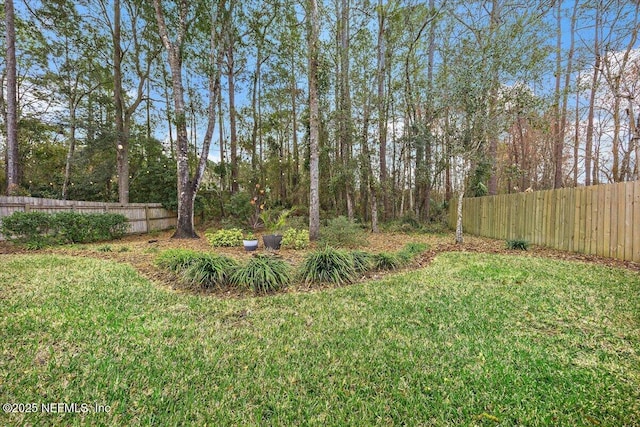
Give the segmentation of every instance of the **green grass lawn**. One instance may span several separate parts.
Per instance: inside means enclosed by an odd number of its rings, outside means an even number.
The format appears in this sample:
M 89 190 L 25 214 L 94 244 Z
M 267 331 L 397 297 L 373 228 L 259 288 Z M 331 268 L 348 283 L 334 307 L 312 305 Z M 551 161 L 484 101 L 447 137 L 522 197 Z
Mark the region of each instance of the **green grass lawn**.
M 34 255 L 2 256 L 0 270 L 0 403 L 80 403 L 109 405 L 110 413 L 41 413 L 0 413 L 1 425 L 349 425 L 567 425 L 640 426 L 640 277 L 633 272 L 558 261 L 490 255 L 451 253 L 438 256 L 428 269 L 389 277 L 381 281 L 316 292 L 230 300 L 176 293 L 148 282 L 127 265 L 92 259 Z

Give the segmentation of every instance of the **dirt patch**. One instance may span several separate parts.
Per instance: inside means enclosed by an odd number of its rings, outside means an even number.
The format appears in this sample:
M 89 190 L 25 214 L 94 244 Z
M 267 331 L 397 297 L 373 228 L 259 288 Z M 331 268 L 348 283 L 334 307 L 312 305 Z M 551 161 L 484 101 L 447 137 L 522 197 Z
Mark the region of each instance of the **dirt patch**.
M 168 249 L 186 249 L 225 255 L 240 261 L 252 256 L 252 252 L 245 252 L 243 248 L 213 248 L 204 237 L 199 239 L 171 239 L 172 231 L 141 235 L 130 235 L 114 241 L 83 245 L 76 245 L 51 248 L 37 252 L 104 259 L 129 264 L 150 280 L 177 291 L 193 292 L 227 298 L 247 296 L 246 292 L 231 290 L 194 290 L 184 289 L 175 275 L 155 266 L 154 260 L 159 253 Z M 627 269 L 640 273 L 640 264 L 633 262 L 563 251 L 532 245 L 528 251 L 512 250 L 507 249 L 504 241 L 465 235 L 465 242 L 461 245 L 455 244 L 453 234 L 434 235 L 426 234 L 381 233 L 369 235 L 369 246 L 362 249 L 372 253 L 399 251 L 408 242 L 426 243 L 429 247 L 409 268 L 425 268 L 438 254 L 446 252 L 463 252 L 486 253 L 541 257 L 563 260 L 584 262 Z M 316 249 L 313 243 L 308 250 L 302 251 L 283 249 L 277 252 L 278 256 L 293 265 L 299 265 L 308 251 Z M 13 254 L 36 253 L 5 242 L 0 242 L 0 254 Z M 308 292 L 335 286 L 330 285 L 309 287 L 305 284 L 297 284 L 288 288 L 287 292 Z M 361 277 L 358 282 L 380 278 L 389 273 L 375 272 Z

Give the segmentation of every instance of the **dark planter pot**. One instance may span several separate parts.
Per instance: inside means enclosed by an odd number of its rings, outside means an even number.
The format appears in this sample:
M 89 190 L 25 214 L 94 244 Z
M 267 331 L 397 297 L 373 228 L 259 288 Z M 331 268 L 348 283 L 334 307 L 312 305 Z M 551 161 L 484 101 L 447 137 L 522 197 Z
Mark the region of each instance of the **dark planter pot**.
M 258 240 L 256 239 L 254 240 L 243 240 L 243 244 L 245 251 L 254 251 L 257 249 L 258 245 Z
M 263 241 L 265 248 L 276 250 L 280 249 L 282 239 L 282 235 L 275 235 L 271 234 L 273 235 L 264 235 L 263 237 Z

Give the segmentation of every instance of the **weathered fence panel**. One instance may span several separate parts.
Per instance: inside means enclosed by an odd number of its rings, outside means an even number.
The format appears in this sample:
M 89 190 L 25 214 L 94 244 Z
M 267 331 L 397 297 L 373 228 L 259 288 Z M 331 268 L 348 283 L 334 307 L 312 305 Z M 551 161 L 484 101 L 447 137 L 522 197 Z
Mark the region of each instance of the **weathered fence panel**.
M 463 199 L 463 230 L 467 233 L 499 239 L 524 239 L 534 244 L 565 250 L 626 260 L 640 262 L 640 181 L 629 182 L 603 185 L 472 198 Z M 453 199 L 449 211 L 449 225 L 453 228 L 456 223 L 456 201 Z
M 126 204 L 80 201 L 73 201 L 16 196 L 0 196 L 0 220 L 16 211 L 23 212 L 35 211 L 49 213 L 65 212 L 92 213 L 112 213 L 121 214 L 128 218 L 129 226 L 128 234 L 144 233 L 157 230 L 165 230 L 175 226 L 177 222 L 176 214 L 165 209 L 158 203 L 134 203 Z M 4 239 L 0 234 L 0 240 Z

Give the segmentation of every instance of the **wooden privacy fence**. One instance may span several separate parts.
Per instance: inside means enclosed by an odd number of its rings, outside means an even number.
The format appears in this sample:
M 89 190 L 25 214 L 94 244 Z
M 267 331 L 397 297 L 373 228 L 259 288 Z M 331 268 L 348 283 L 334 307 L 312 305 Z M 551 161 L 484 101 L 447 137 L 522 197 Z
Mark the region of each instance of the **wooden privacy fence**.
M 585 187 L 570 188 L 474 198 L 464 198 L 463 203 L 463 229 L 465 233 L 506 240 L 524 239 L 534 244 L 565 250 L 626 260 L 640 262 L 640 181 Z M 455 228 L 457 212 L 454 201 L 449 208 L 449 225 Z
M 0 196 L 0 220 L 16 211 L 23 212 L 35 211 L 48 213 L 67 212 L 90 213 L 110 213 L 121 214 L 128 218 L 129 226 L 128 234 L 144 233 L 156 230 L 164 230 L 175 226 L 177 221 L 177 215 L 165 209 L 158 203 L 135 203 L 125 204 L 81 201 L 73 201 L 13 196 Z M 0 240 L 4 239 L 0 234 Z

